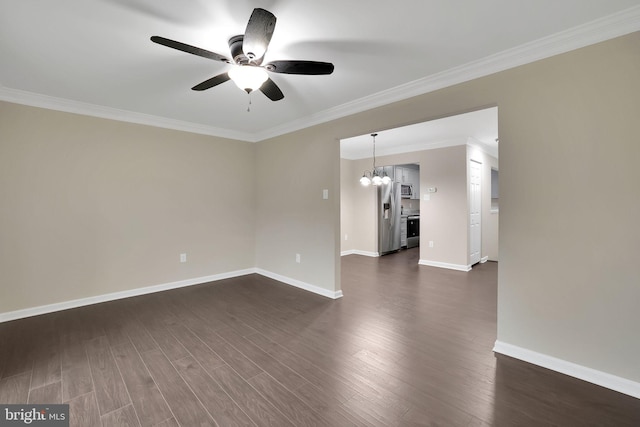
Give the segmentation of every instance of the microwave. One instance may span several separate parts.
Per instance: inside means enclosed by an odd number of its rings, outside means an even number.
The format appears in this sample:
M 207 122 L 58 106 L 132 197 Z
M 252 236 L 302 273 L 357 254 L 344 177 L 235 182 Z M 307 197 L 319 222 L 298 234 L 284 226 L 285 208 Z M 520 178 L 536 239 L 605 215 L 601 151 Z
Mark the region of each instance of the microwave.
M 408 184 L 401 184 L 401 197 L 404 198 L 411 198 L 413 193 L 412 185 Z

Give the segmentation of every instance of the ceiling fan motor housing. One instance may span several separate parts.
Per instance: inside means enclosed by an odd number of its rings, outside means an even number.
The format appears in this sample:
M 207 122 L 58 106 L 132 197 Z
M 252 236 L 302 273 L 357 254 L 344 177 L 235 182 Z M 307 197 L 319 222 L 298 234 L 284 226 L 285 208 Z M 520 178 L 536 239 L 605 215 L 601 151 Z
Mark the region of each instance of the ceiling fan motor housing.
M 229 46 L 232 57 L 235 63 L 239 65 L 245 65 L 249 63 L 249 58 L 244 54 L 243 49 L 243 43 L 244 35 L 238 35 L 229 39 Z

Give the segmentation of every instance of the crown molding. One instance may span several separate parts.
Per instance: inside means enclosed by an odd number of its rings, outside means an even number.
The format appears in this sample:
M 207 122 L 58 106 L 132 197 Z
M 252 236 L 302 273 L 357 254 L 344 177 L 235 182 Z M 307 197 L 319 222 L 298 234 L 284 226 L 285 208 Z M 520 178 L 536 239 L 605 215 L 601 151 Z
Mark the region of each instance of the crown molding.
M 421 95 L 519 66 L 635 32 L 640 30 L 640 5 L 622 11 L 558 33 L 491 55 L 484 58 L 389 89 L 335 107 L 267 130 L 257 134 L 259 141 L 285 134 L 375 108 Z
M 107 107 L 23 91 L 0 86 L 0 100 L 55 110 L 200 134 L 251 142 L 258 142 L 320 124 L 431 92 L 553 56 L 634 32 L 640 31 L 640 6 L 635 6 L 628 9 L 514 48 L 380 92 L 256 133 L 238 131 Z
M 251 142 L 256 142 L 254 134 L 242 132 L 189 122 L 125 110 L 44 95 L 0 86 L 0 100 L 20 104 L 71 113 L 96 117 L 181 131 Z

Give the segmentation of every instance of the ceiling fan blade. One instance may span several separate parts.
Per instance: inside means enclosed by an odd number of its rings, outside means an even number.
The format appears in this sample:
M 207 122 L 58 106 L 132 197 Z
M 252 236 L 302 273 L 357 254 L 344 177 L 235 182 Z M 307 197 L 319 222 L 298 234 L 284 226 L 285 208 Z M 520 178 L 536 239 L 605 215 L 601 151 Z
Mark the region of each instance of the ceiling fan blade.
M 227 58 L 222 55 L 203 49 L 162 37 L 158 36 L 152 36 L 151 41 L 155 43 L 188 53 L 214 60 L 230 63 L 231 61 Z
M 243 53 L 252 61 L 258 61 L 263 57 L 268 47 L 274 31 L 276 22 L 276 17 L 270 12 L 264 9 L 259 8 L 255 8 L 249 20 L 245 31 L 243 43 Z
M 213 87 L 225 82 L 229 80 L 230 78 L 227 73 L 223 73 L 202 82 L 192 88 L 192 90 L 198 91 L 202 91 Z
M 273 101 L 277 101 L 283 99 L 284 95 L 278 86 L 269 77 L 263 84 L 260 89 L 267 97 Z
M 263 66 L 269 71 L 277 73 L 291 74 L 312 75 L 326 75 L 331 74 L 334 70 L 334 66 L 332 63 L 312 61 L 288 60 L 284 60 L 280 61 L 273 61 Z

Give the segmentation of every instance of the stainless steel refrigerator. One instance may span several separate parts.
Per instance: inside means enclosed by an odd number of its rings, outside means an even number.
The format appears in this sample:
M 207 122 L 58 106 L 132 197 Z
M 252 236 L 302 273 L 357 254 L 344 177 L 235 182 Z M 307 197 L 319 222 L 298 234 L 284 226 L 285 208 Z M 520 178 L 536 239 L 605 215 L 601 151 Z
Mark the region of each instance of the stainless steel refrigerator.
M 383 184 L 378 187 L 378 242 L 379 246 L 378 253 L 382 255 L 398 251 L 401 246 L 400 219 L 401 217 L 401 192 L 400 183 L 392 182 L 388 184 Z

